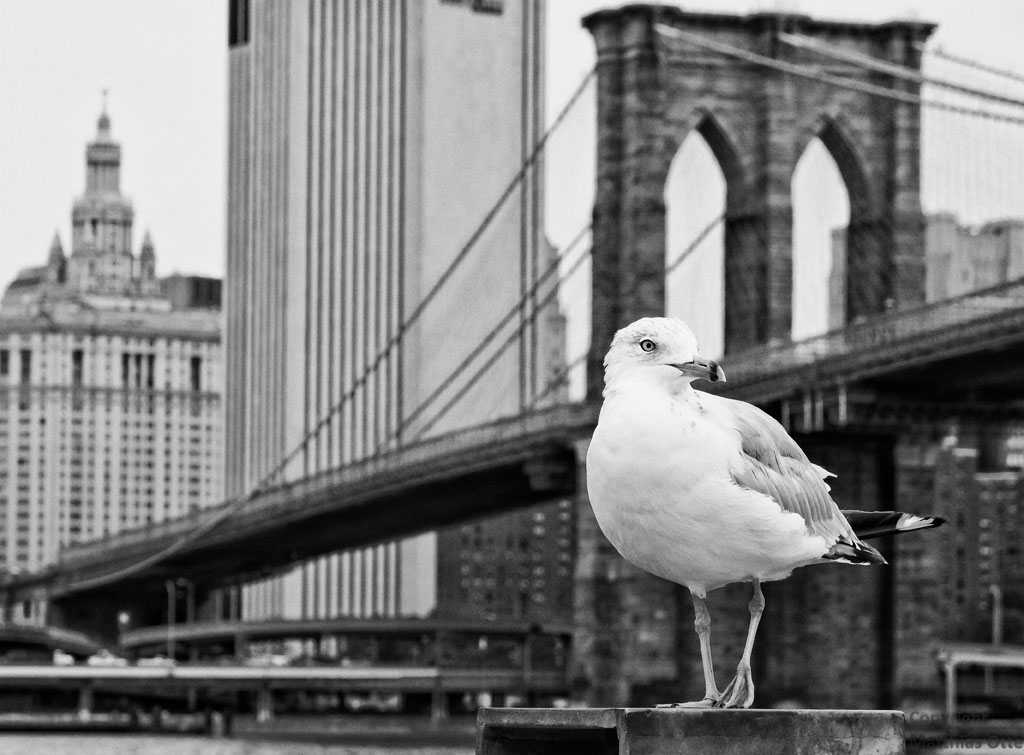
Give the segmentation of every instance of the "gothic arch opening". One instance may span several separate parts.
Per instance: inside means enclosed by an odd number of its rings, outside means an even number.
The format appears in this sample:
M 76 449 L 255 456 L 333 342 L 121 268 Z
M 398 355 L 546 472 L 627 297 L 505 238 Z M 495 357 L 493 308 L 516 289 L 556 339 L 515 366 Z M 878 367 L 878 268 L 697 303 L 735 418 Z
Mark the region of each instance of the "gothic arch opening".
M 720 357 L 725 350 L 725 221 L 730 194 L 727 188 L 738 180 L 739 163 L 725 134 L 710 116 L 706 115 L 686 137 L 671 161 L 664 188 L 666 215 L 665 267 L 666 314 L 685 320 L 697 335 L 702 351 L 707 356 Z
M 796 164 L 791 183 L 793 218 L 792 241 L 792 269 L 793 281 L 791 338 L 801 340 L 844 326 L 847 321 L 850 279 L 849 229 L 866 214 L 868 191 L 858 162 L 847 141 L 832 122 L 828 120 L 806 146 Z

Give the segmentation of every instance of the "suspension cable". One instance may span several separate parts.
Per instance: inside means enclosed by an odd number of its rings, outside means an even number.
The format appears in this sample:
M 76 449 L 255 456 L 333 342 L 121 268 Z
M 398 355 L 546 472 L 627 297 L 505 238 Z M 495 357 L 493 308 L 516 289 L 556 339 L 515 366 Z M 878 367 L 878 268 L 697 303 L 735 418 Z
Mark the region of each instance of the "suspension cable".
M 425 435 L 444 417 L 489 370 L 522 333 L 528 325 L 532 324 L 544 308 L 553 300 L 560 290 L 560 286 L 579 270 L 583 262 L 590 258 L 590 248 L 577 258 L 574 262 L 558 279 L 556 284 L 540 301 L 528 317 L 523 320 L 498 348 L 470 377 L 462 387 L 462 391 L 451 398 L 419 429 L 414 440 L 419 440 Z
M 811 67 L 778 60 L 727 44 L 707 39 L 699 35 L 673 28 L 664 24 L 655 24 L 656 29 L 663 35 L 685 40 L 699 47 L 740 59 L 753 64 L 777 70 L 797 76 L 868 94 L 911 104 L 967 115 L 975 116 L 1024 126 L 1024 117 L 1011 116 L 980 109 L 960 106 L 921 97 L 910 93 L 829 74 Z
M 723 212 L 708 222 L 686 247 L 666 266 L 665 271 L 666 277 L 670 274 L 682 264 L 710 234 L 714 228 L 721 224 L 726 219 L 727 213 Z
M 416 323 L 464 261 L 496 217 L 505 203 L 513 194 L 537 160 L 552 135 L 564 121 L 596 74 L 596 65 L 583 78 L 557 116 L 538 141 L 518 171 L 478 226 L 428 291 L 377 353 L 375 357 L 349 389 L 304 436 L 300 442 L 256 489 L 270 484 L 296 455 L 306 449 L 308 445 L 333 418 L 344 409 L 360 387 L 376 372 L 412 326 Z
M 946 52 L 941 48 L 928 48 L 924 43 L 916 42 L 915 46 L 924 54 L 928 54 L 951 62 L 989 74 L 1003 77 L 1017 82 L 1024 83 L 1024 75 L 1012 70 L 997 67 L 986 64 L 961 56 Z
M 1024 107 L 1024 100 L 1018 98 L 1001 95 L 988 91 L 925 75 L 919 71 L 859 52 L 826 44 L 804 35 L 785 33 L 779 33 L 778 37 L 783 42 L 799 49 L 809 50 L 817 54 L 841 60 L 917 83 L 933 85 L 963 94 L 993 101 L 1005 105 Z
M 418 319 L 448 281 L 496 217 L 502 206 L 513 194 L 525 177 L 529 169 L 533 167 L 552 134 L 558 129 L 596 74 L 596 65 L 586 74 L 556 118 L 537 142 L 533 149 L 509 184 L 470 237 L 421 301 L 415 307 L 383 350 L 384 354 L 400 342 L 405 333 Z
M 442 395 L 455 383 L 462 374 L 493 341 L 521 310 L 523 305 L 538 292 L 540 288 L 558 269 L 561 263 L 586 236 L 593 224 L 589 222 L 579 231 L 556 259 L 555 258 L 531 286 L 465 358 L 410 414 L 405 417 L 383 446 L 400 436 L 403 431 L 417 419 Z
M 533 398 L 528 405 L 527 409 L 533 409 L 545 398 L 557 389 L 565 385 L 571 372 L 584 364 L 589 354 L 589 348 L 572 360 L 564 364 L 548 382 L 544 390 Z

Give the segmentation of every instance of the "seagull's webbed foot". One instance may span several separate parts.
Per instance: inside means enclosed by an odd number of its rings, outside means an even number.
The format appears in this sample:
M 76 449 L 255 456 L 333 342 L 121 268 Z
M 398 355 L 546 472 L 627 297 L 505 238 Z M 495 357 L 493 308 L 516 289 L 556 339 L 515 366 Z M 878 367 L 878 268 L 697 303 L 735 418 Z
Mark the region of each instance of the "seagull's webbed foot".
M 716 702 L 714 707 L 729 708 L 748 708 L 752 705 L 754 698 L 754 686 L 749 665 L 742 663 L 738 666 L 736 675 Z
M 704 699 L 698 701 L 686 702 L 663 704 L 659 704 L 654 707 L 658 708 L 710 708 L 718 706 L 718 699 L 705 697 Z

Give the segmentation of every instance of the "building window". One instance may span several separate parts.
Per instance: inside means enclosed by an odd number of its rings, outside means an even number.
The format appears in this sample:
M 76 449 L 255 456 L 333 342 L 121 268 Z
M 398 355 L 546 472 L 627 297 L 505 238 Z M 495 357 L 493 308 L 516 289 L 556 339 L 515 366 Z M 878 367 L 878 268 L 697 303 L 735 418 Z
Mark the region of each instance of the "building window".
M 72 351 L 72 360 L 71 379 L 73 387 L 81 387 L 83 383 L 83 373 L 84 351 L 80 349 L 76 349 Z
M 26 384 L 30 383 L 31 379 L 31 358 L 32 354 L 31 350 L 26 349 L 22 349 L 20 353 L 21 358 L 20 369 L 20 379 L 21 383 Z
M 9 372 L 9 351 L 6 349 L 0 349 L 0 377 L 8 376 Z
M 201 391 L 201 357 L 195 356 L 190 358 L 190 387 L 191 391 L 197 393 Z
M 250 0 L 229 0 L 228 46 L 233 47 L 248 44 L 250 37 Z

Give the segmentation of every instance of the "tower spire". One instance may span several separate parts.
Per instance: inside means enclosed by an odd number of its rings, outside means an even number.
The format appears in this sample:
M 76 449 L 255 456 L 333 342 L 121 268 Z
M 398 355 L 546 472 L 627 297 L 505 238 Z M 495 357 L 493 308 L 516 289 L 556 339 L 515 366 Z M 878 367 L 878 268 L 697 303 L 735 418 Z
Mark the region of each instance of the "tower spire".
M 84 193 L 75 201 L 72 210 L 72 232 L 71 255 L 68 268 L 68 281 L 79 290 L 103 290 L 109 293 L 116 289 L 129 287 L 133 276 L 132 267 L 131 239 L 133 216 L 132 204 L 120 192 L 121 146 L 111 137 L 110 122 L 104 97 L 104 109 L 97 120 L 97 137 L 86 145 L 86 184 Z M 104 258 L 102 264 L 95 264 L 100 258 Z
M 140 276 L 143 280 L 153 280 L 155 277 L 155 250 L 149 228 L 145 232 L 138 260 Z
M 110 131 L 110 119 L 108 113 L 108 88 L 102 89 L 102 110 L 97 122 L 97 134 L 96 143 L 108 143 L 112 142 Z
M 63 258 L 63 250 L 59 234 L 59 230 L 55 230 L 54 234 L 49 250 L 50 259 L 57 257 Z
M 47 260 L 47 270 L 46 275 L 47 281 L 53 284 L 64 284 L 66 267 L 66 261 L 59 235 L 59 231 L 55 230 L 55 234 L 51 243 Z

